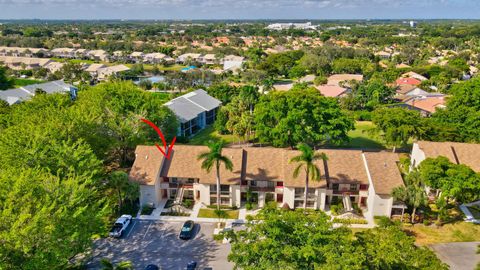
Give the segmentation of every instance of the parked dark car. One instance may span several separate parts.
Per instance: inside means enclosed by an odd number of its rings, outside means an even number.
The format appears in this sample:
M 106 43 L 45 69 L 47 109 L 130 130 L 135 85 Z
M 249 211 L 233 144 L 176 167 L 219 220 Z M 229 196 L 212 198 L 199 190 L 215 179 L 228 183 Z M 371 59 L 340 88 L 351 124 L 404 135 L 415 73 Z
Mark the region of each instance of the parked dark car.
M 147 265 L 144 269 L 145 270 L 160 270 L 160 269 L 157 265 L 149 264 L 151 265 Z
M 197 262 L 195 261 L 191 261 L 191 262 L 187 264 L 187 268 L 185 269 L 190 270 L 195 270 L 197 267 Z
M 186 221 L 183 225 L 180 233 L 179 238 L 185 240 L 192 238 L 193 235 L 193 231 L 195 224 L 193 221 L 189 220 L 190 221 Z

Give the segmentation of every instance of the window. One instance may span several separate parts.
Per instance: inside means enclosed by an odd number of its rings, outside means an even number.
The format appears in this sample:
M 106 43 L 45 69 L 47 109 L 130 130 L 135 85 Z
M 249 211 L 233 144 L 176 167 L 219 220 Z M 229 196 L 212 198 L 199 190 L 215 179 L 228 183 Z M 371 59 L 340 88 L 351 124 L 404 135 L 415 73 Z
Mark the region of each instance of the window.
M 357 184 L 350 184 L 350 191 L 356 191 L 357 189 Z
M 173 183 L 178 183 L 178 179 L 176 177 L 172 177 L 170 182 Z
M 368 190 L 368 185 L 363 184 L 361 185 L 360 186 L 360 190 Z
M 222 185 L 220 186 L 220 190 L 223 194 L 223 192 L 229 192 L 230 190 L 230 186 L 228 185 Z
M 337 191 L 338 189 L 339 191 L 339 184 L 332 184 L 332 189 Z
M 276 187 L 283 187 L 283 181 L 278 181 L 280 182 L 276 182 Z
M 303 196 L 304 192 L 304 188 L 295 188 L 295 195 L 296 197 L 301 196 Z
M 194 183 L 195 179 L 193 178 L 188 178 L 187 183 Z
M 216 193 L 216 185 L 210 185 L 210 193 Z
M 222 205 L 229 205 L 230 203 L 230 198 L 221 198 L 221 201 L 220 201 Z
M 257 181 L 251 180 L 250 182 L 250 186 L 257 186 Z
M 275 182 L 269 181 L 267 181 L 267 187 L 272 188 L 276 187 L 275 186 Z

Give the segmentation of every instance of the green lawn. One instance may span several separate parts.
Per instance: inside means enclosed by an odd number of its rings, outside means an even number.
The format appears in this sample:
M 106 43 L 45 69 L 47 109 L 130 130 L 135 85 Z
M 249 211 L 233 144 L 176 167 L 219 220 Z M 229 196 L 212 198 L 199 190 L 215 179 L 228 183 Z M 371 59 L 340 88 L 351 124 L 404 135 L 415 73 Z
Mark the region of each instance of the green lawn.
M 221 139 L 225 141 L 227 143 L 232 143 L 241 141 L 237 136 L 233 135 L 221 135 L 216 131 L 215 130 L 213 126 L 210 126 L 199 132 L 189 140 L 188 144 L 191 145 L 205 145 L 207 142 L 212 141 L 217 141 Z
M 29 79 L 15 78 L 14 82 L 14 86 L 18 88 L 19 87 L 30 85 L 33 84 L 42 83 L 45 81 L 39 80 Z
M 219 218 L 214 214 L 215 209 L 203 208 L 199 211 L 198 217 L 203 218 Z M 224 210 L 227 214 L 228 215 L 228 219 L 238 219 L 239 213 L 239 211 L 237 210 Z
M 344 148 L 367 149 L 386 149 L 383 139 L 379 136 L 370 132 L 368 132 L 376 127 L 372 122 L 366 121 L 357 121 L 355 124 L 355 129 L 347 133 L 350 139 L 350 142 L 343 144 L 339 146 L 332 145 L 328 145 L 329 147 L 340 148 Z
M 467 242 L 480 241 L 480 226 L 475 224 L 461 221 L 462 222 L 458 222 L 450 224 L 446 224 L 440 227 L 430 226 L 425 226 L 422 224 L 417 224 L 413 226 L 405 226 L 403 230 L 412 235 L 416 237 L 416 243 L 420 245 L 426 245 L 435 243 L 458 242 Z

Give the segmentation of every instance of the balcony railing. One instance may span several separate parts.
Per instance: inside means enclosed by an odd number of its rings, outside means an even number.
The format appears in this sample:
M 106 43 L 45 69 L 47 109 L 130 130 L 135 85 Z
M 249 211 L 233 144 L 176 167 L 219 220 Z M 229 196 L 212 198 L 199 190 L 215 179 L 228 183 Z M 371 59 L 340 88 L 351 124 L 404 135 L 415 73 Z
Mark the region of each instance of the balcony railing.
M 347 189 L 343 190 L 333 190 L 333 194 L 342 195 L 358 195 L 359 193 L 359 191 L 357 190 L 352 191 Z
M 249 187 L 251 191 L 258 192 L 275 192 L 275 187 L 263 187 L 251 186 Z

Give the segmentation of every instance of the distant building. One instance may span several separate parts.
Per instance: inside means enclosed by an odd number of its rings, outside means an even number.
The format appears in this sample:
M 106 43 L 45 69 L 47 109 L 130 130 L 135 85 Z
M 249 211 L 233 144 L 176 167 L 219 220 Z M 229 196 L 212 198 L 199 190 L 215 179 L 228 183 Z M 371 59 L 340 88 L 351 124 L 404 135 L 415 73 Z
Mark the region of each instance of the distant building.
M 415 21 L 410 21 L 409 23 L 410 27 L 415 28 L 417 26 L 417 22 Z
M 10 105 L 17 104 L 30 99 L 37 94 L 40 90 L 47 94 L 72 92 L 73 86 L 62 81 L 58 80 L 59 81 L 54 81 L 43 83 L 30 85 L 14 89 L 4 90 L 6 91 L 0 91 L 0 99 L 4 100 Z
M 283 30 L 290 29 L 309 30 L 315 30 L 316 28 L 317 27 L 313 26 L 311 22 L 306 22 L 308 23 L 277 23 L 271 24 L 267 26 L 267 29 L 272 30 Z

